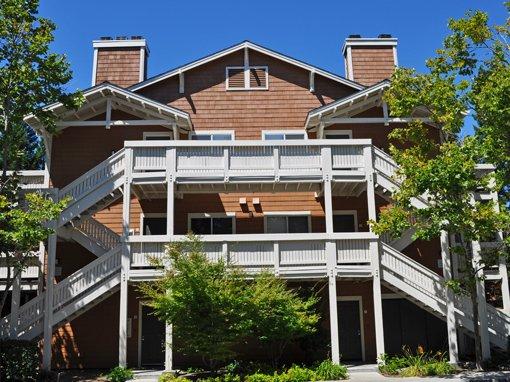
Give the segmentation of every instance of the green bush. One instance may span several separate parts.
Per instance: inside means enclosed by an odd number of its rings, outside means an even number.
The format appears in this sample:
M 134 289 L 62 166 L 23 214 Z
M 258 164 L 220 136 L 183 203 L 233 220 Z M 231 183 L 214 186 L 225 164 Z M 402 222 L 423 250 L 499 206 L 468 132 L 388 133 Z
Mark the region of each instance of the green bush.
M 276 374 L 273 375 L 261 373 L 255 373 L 245 377 L 245 382 L 276 382 L 278 377 Z
M 118 366 L 114 368 L 107 374 L 107 377 L 108 381 L 113 382 L 124 382 L 130 379 L 133 379 L 134 375 L 132 371 L 132 370 L 119 366 Z
M 434 353 L 428 352 L 424 352 L 422 348 L 418 347 L 416 354 L 413 354 L 408 347 L 403 347 L 403 355 L 399 356 L 392 356 L 384 355 L 382 358 L 383 364 L 379 366 L 379 370 L 386 375 L 397 375 L 405 377 L 442 376 L 452 374 L 456 371 L 455 367 L 449 364 L 444 353 L 438 352 Z
M 0 380 L 15 381 L 27 381 L 36 380 L 39 369 L 39 351 L 37 343 L 32 341 L 6 340 L 0 342 Z
M 347 368 L 343 365 L 334 364 L 331 360 L 325 360 L 318 365 L 315 369 L 315 372 L 318 380 L 325 381 L 330 381 L 342 379 L 347 379 L 348 375 Z

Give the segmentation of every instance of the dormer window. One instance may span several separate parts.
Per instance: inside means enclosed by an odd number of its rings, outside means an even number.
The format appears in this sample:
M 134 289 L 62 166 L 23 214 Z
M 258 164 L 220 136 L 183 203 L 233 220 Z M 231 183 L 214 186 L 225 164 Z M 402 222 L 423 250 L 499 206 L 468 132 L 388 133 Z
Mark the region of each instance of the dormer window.
M 226 90 L 268 90 L 268 66 L 251 66 L 247 67 L 240 66 L 236 67 L 226 67 Z

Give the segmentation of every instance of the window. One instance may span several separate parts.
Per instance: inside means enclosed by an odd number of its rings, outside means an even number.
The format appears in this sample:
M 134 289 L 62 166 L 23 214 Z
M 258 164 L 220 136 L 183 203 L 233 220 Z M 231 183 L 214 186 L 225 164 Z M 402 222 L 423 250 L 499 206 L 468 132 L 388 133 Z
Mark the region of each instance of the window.
M 141 216 L 141 220 L 142 234 L 145 235 L 166 235 L 167 231 L 167 223 L 166 214 L 147 214 Z
M 324 131 L 325 139 L 352 139 L 352 130 L 326 130 L 328 131 Z
M 144 132 L 143 135 L 143 139 L 146 140 L 171 140 L 172 138 L 172 132 L 168 131 L 166 132 L 162 131 L 164 132 Z
M 265 233 L 306 233 L 311 232 L 310 221 L 310 214 L 308 213 L 287 214 L 283 213 L 278 213 L 265 216 Z
M 250 66 L 248 69 L 248 75 L 246 75 L 245 67 L 226 67 L 226 90 L 268 90 L 268 66 Z
M 357 211 L 334 211 L 333 218 L 333 232 L 357 232 Z
M 263 131 L 262 134 L 263 140 L 302 140 L 307 138 L 306 133 L 303 131 L 290 130 L 288 131 Z
M 208 131 L 190 132 L 190 136 L 191 140 L 217 141 L 234 140 L 235 138 L 235 132 L 231 130 L 220 130 L 216 131 Z
M 189 230 L 198 235 L 210 235 L 231 234 L 235 233 L 235 217 L 222 214 L 188 214 L 188 226 Z

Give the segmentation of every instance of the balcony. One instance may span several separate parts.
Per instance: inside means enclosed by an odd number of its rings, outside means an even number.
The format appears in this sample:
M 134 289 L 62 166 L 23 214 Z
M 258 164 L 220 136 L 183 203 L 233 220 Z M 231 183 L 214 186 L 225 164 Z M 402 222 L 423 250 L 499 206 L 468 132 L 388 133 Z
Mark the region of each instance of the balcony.
M 354 187 L 356 183 L 364 182 L 366 173 L 365 168 L 367 163 L 371 163 L 371 140 L 348 139 L 339 141 L 321 140 L 270 141 L 127 141 L 125 145 L 127 162 L 126 166 L 130 169 L 133 182 L 138 185 L 163 183 L 167 179 L 173 180 L 182 191 L 195 190 L 227 191 L 252 189 L 254 183 L 262 190 L 275 189 L 275 184 L 285 184 L 285 190 L 293 191 L 305 184 L 309 190 L 318 190 L 314 186 L 326 180 L 350 182 Z M 263 184 L 272 184 L 264 188 Z M 248 184 L 252 186 L 242 188 Z
M 350 277 L 368 277 L 372 275 L 371 255 L 374 244 L 377 245 L 378 237 L 370 232 L 344 233 L 270 234 L 213 235 L 202 236 L 204 254 L 212 261 L 222 259 L 231 265 L 243 268 L 247 273 L 254 273 L 266 270 L 286 278 L 318 278 L 327 276 L 327 264 L 329 260 L 335 263 L 334 268 L 337 276 Z M 183 240 L 185 236 L 129 236 L 131 252 L 131 270 L 130 277 L 137 279 L 151 278 L 158 272 L 151 267 L 150 258 L 161 258 L 165 250 L 165 245 L 171 241 Z

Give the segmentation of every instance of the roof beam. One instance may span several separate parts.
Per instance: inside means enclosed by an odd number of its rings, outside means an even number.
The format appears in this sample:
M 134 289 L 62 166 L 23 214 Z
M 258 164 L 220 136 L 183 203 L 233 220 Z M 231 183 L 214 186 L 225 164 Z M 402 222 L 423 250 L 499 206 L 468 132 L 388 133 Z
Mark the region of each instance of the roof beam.
M 57 127 L 87 126 L 106 126 L 109 122 L 109 126 L 138 126 L 155 125 L 159 125 L 172 126 L 175 122 L 164 120 L 113 120 L 109 121 L 105 120 L 95 120 L 93 121 L 72 121 L 64 122 L 66 121 L 56 123 Z
M 311 70 L 309 76 L 309 91 L 313 93 L 314 91 L 315 93 L 315 71 Z
M 106 105 L 106 122 L 105 127 L 106 129 L 110 129 L 111 121 L 111 117 L 112 105 L 111 98 L 107 98 Z
M 390 123 L 408 123 L 414 121 L 420 121 L 426 123 L 432 123 L 433 121 L 429 118 L 333 118 L 325 122 L 327 125 L 336 124 L 376 124 L 385 123 L 383 124 Z
M 185 89 L 185 85 L 184 81 L 185 81 L 184 77 L 184 73 L 185 72 L 181 71 L 179 73 L 179 93 L 182 94 L 184 93 Z

